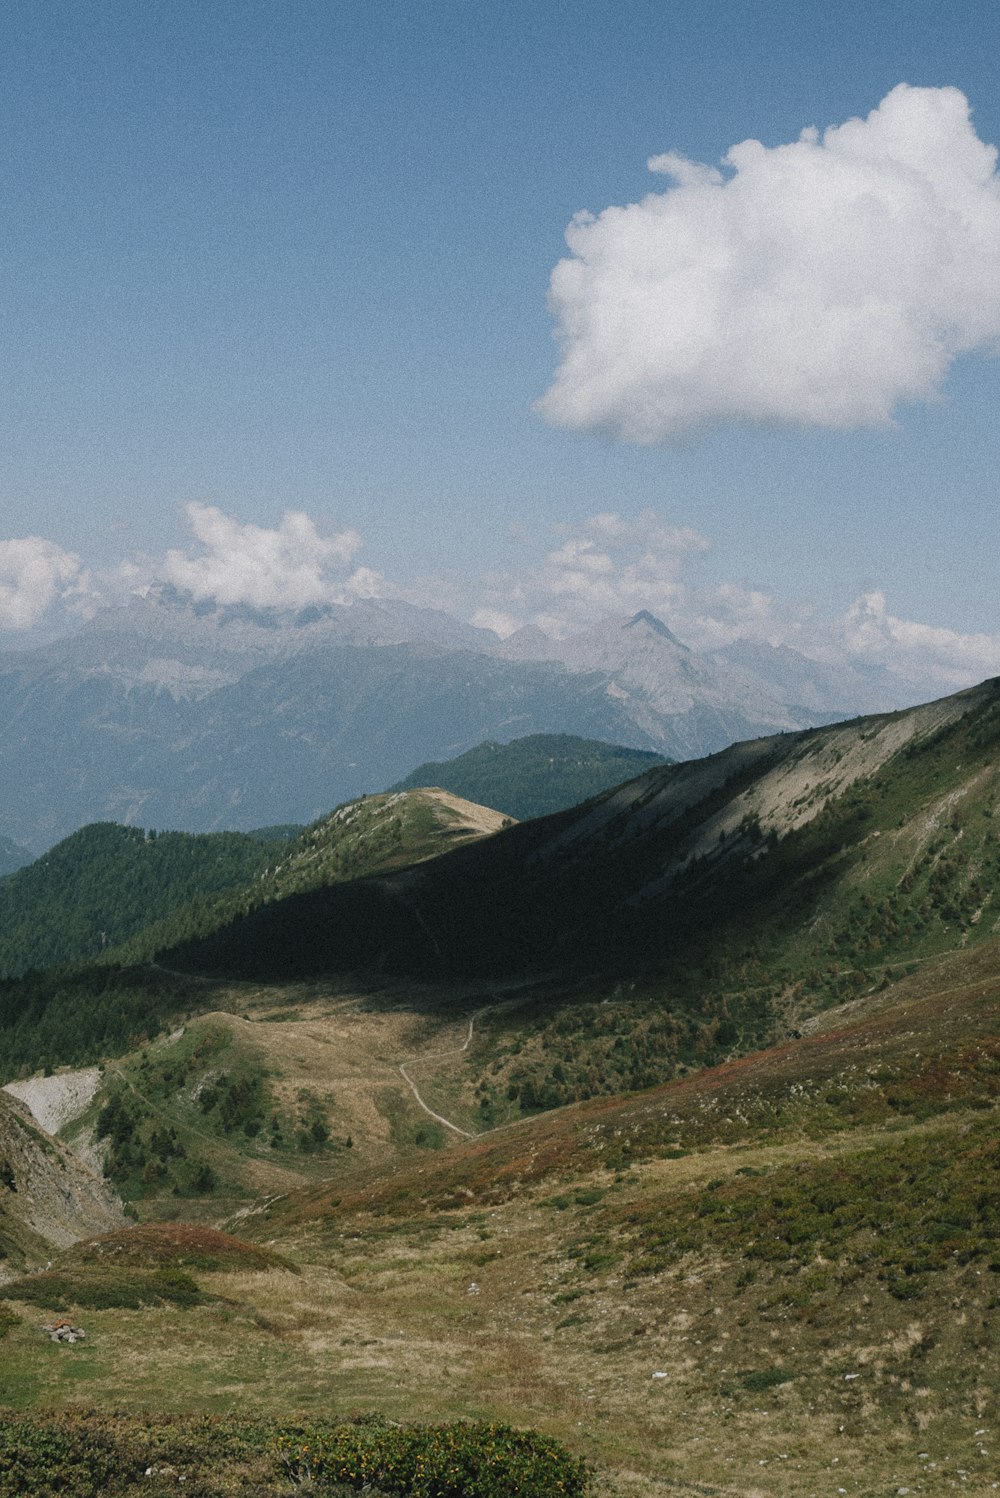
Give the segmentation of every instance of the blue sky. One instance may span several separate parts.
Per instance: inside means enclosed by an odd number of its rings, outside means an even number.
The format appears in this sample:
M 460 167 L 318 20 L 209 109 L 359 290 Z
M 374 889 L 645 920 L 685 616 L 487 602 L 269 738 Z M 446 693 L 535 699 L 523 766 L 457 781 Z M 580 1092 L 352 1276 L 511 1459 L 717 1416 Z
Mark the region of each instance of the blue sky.
M 991 3 L 899 4 L 595 3 L 313 3 L 15 3 L 0 21 L 3 258 L 0 276 L 0 609 L 12 644 L 157 576 L 194 577 L 199 557 L 230 545 L 235 574 L 269 543 L 291 568 L 282 515 L 304 511 L 319 538 L 358 533 L 329 556 L 364 570 L 365 589 L 402 591 L 480 618 L 574 627 L 600 606 L 651 601 L 698 644 L 724 643 L 738 628 L 810 647 L 869 596 L 864 628 L 836 636 L 846 650 L 901 662 L 930 651 L 943 682 L 1000 663 L 996 529 L 999 367 L 980 331 L 951 358 L 930 399 L 894 400 L 891 425 L 798 420 L 795 405 L 746 420 L 740 403 L 639 442 L 621 429 L 633 386 L 539 413 L 560 361 L 546 292 L 572 217 L 670 190 L 646 159 L 668 151 L 715 167 L 733 144 L 755 137 L 769 150 L 875 110 L 896 85 L 963 91 L 980 141 L 1000 143 L 1000 12 Z M 706 330 L 701 344 L 725 372 L 732 354 Z M 28 538 L 46 542 L 46 553 L 2 548 Z M 588 568 L 609 584 L 591 597 L 584 588 Z M 612 513 L 621 520 L 614 534 L 587 519 Z

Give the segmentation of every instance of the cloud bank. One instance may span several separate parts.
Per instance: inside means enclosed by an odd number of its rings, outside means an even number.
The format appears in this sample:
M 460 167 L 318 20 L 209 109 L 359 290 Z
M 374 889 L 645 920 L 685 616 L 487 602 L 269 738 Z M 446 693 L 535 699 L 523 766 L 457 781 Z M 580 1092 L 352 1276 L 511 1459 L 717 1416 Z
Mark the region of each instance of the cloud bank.
M 673 186 L 638 203 L 575 216 L 565 235 L 572 254 L 554 269 L 549 296 L 563 355 L 553 383 L 536 407 L 550 423 L 579 431 L 599 431 L 642 444 L 670 442 L 696 429 L 732 421 L 848 428 L 886 424 L 899 404 L 933 398 L 956 356 L 975 350 L 995 351 L 1000 335 L 1000 190 L 996 150 L 980 140 L 970 121 L 967 98 L 955 88 L 914 88 L 901 83 L 868 115 L 772 149 L 750 139 L 729 149 L 721 172 L 670 153 L 650 158 L 649 169 L 672 178 Z
M 908 679 L 927 678 L 936 681 L 943 690 L 957 689 L 1000 673 L 1000 633 L 965 633 L 895 617 L 889 610 L 884 592 L 875 589 L 855 601 L 842 619 L 843 640 L 848 653 L 872 662 L 878 662 Z
M 185 511 L 191 534 L 190 546 L 158 557 L 132 557 L 104 570 L 86 568 L 79 557 L 38 536 L 0 541 L 0 629 L 24 637 L 43 625 L 49 632 L 74 626 L 99 608 L 165 583 L 219 604 L 295 610 L 311 605 L 348 604 L 360 598 L 390 597 L 449 611 L 505 636 L 528 623 L 559 639 L 608 617 L 627 617 L 645 608 L 663 619 L 679 638 L 696 649 L 711 650 L 744 638 L 773 646 L 788 645 L 820 660 L 881 666 L 897 676 L 913 699 L 951 691 L 1000 672 L 1000 633 L 966 633 L 899 617 L 877 588 L 848 603 L 837 618 L 821 618 L 807 604 L 728 581 L 702 581 L 698 570 L 712 544 L 696 529 L 672 524 L 652 509 L 631 518 L 607 510 L 561 528 L 533 547 L 525 536 L 524 563 L 516 572 L 479 577 L 441 577 L 402 585 L 355 561 L 363 538 L 350 528 L 326 536 L 304 511 L 288 511 L 274 528 L 245 523 L 212 506 L 192 503 Z
M 286 511 L 278 527 L 270 529 L 249 523 L 241 523 L 214 506 L 192 503 L 185 506 L 188 523 L 202 550 L 194 557 L 181 550 L 168 550 L 160 570 L 163 579 L 198 598 L 213 598 L 221 604 L 245 603 L 257 607 L 298 608 L 344 600 L 370 591 L 376 575 L 365 569 L 344 577 L 344 571 L 364 543 L 358 531 L 348 530 L 329 536 L 321 535 L 312 519 L 303 511 Z

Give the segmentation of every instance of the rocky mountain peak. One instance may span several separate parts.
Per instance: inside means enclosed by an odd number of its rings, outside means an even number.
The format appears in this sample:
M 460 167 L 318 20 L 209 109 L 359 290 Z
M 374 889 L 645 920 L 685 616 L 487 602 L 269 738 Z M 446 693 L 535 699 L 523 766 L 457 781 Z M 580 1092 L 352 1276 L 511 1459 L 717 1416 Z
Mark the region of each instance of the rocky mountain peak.
M 624 627 L 628 629 L 642 627 L 657 634 L 679 648 L 685 650 L 689 650 L 670 630 L 660 619 L 644 608 L 629 619 Z

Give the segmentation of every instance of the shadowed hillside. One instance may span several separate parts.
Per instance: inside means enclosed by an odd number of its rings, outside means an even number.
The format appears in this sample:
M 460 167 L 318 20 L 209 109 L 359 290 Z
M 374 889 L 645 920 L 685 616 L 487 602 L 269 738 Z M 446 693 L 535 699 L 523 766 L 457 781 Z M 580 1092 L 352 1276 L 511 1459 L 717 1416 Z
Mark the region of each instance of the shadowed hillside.
M 993 878 L 1000 864 L 993 815 L 998 785 L 997 739 L 1000 722 L 1000 689 L 996 682 L 911 711 L 737 745 L 707 759 L 655 769 L 580 808 L 525 824 L 415 870 L 316 891 L 267 906 L 199 944 L 177 949 L 165 961 L 194 969 L 281 977 L 372 966 L 446 977 L 554 971 L 660 973 L 686 985 L 756 988 L 805 981 L 820 1005 L 863 988 L 889 964 L 977 940 L 991 928 Z

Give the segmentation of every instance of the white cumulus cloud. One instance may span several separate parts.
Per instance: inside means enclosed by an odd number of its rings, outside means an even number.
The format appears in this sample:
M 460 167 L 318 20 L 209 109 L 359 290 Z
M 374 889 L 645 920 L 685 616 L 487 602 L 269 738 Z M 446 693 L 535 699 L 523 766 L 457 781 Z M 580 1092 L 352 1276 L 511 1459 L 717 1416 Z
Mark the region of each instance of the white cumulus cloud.
M 1000 337 L 1000 190 L 996 150 L 978 139 L 964 94 L 954 88 L 915 88 L 901 83 L 868 115 L 771 149 L 752 139 L 731 147 L 719 172 L 670 153 L 650 158 L 650 170 L 670 177 L 673 185 L 634 204 L 576 216 L 565 235 L 572 255 L 555 266 L 549 293 L 563 355 L 553 383 L 537 407 L 550 423 L 582 431 L 604 431 L 641 444 L 669 441 L 700 427 L 733 421 L 853 428 L 887 423 L 898 404 L 933 398 L 956 356 L 975 350 L 995 351 Z
M 855 600 L 843 618 L 842 631 L 845 646 L 851 656 L 884 665 L 895 674 L 940 688 L 943 693 L 971 685 L 989 676 L 1000 675 L 1000 633 L 964 632 L 900 618 L 889 611 L 885 594 L 880 590 L 874 590 Z
M 201 599 L 210 597 L 222 604 L 246 603 L 256 607 L 296 608 L 339 601 L 351 596 L 375 596 L 380 578 L 369 568 L 358 568 L 352 575 L 346 572 L 363 542 L 358 532 L 349 529 L 326 537 L 320 533 L 311 517 L 301 511 L 286 511 L 277 527 L 269 528 L 236 520 L 215 506 L 193 503 L 184 506 L 188 522 L 202 550 L 194 557 L 181 550 L 168 550 L 158 570 L 161 578 Z
M 12 630 L 26 630 L 37 624 L 52 606 L 72 593 L 82 582 L 82 565 L 79 557 L 66 551 L 53 542 L 36 536 L 0 541 L 0 627 Z

